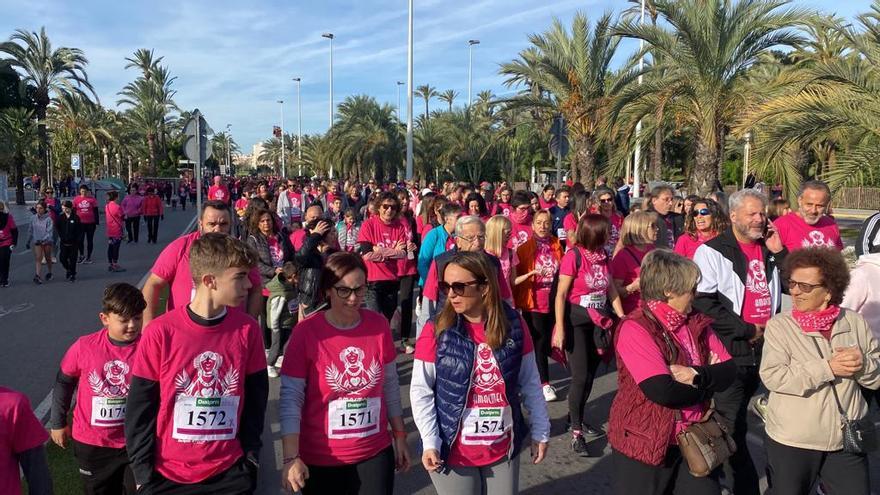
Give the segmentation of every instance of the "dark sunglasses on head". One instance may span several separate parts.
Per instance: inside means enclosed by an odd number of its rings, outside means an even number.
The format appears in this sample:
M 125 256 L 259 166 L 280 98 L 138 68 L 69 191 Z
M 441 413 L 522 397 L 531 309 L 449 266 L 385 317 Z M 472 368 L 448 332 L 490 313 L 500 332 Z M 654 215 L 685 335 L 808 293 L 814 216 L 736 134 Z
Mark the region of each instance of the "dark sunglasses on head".
M 817 288 L 824 287 L 824 284 L 812 284 L 801 282 L 797 282 L 793 280 L 788 279 L 789 289 L 797 287 L 801 292 L 806 293 L 810 293 Z
M 357 297 L 361 297 L 365 294 L 367 287 L 364 285 L 352 288 L 344 286 L 335 286 L 333 287 L 336 292 L 337 296 L 343 299 L 347 299 L 354 293 Z
M 455 295 L 464 296 L 468 287 L 481 285 L 486 282 L 482 280 L 474 280 L 469 282 L 454 282 L 450 284 L 446 282 L 439 282 L 439 289 L 441 294 L 448 294 L 449 290 L 451 289 Z
M 712 212 L 707 208 L 702 208 L 698 210 L 694 210 L 695 217 L 696 216 L 708 216 L 712 214 Z

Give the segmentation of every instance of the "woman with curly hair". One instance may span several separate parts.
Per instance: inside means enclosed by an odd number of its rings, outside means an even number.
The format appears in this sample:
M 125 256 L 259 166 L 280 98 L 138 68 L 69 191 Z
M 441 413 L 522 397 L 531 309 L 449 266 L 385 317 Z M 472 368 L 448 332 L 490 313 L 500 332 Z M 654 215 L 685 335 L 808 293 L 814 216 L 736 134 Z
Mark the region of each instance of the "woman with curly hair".
M 699 246 L 715 237 L 730 226 L 730 221 L 728 217 L 715 201 L 708 199 L 698 199 L 693 202 L 693 207 L 685 218 L 685 232 L 677 239 L 674 249 L 676 253 L 691 259 Z

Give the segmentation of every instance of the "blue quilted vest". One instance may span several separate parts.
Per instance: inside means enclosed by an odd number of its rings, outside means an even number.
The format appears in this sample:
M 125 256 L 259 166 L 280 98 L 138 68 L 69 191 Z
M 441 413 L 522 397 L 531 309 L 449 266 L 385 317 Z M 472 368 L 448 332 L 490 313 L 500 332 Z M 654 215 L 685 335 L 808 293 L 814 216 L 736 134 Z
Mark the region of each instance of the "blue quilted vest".
M 436 378 L 434 389 L 435 395 L 435 406 L 442 445 L 440 455 L 443 460 L 447 459 L 452 444 L 458 433 L 465 408 L 475 360 L 476 345 L 468 336 L 464 324 L 464 318 L 459 314 L 455 326 L 442 332 L 437 339 L 435 368 Z M 520 315 L 506 303 L 503 303 L 506 319 L 511 323 L 506 340 L 500 348 L 493 351 L 495 358 L 499 365 L 505 384 L 506 396 L 512 410 L 513 424 L 513 435 L 511 459 L 520 453 L 522 440 L 528 434 L 528 427 L 524 421 L 518 387 L 518 377 L 521 365 L 523 346 L 523 329 L 520 323 Z

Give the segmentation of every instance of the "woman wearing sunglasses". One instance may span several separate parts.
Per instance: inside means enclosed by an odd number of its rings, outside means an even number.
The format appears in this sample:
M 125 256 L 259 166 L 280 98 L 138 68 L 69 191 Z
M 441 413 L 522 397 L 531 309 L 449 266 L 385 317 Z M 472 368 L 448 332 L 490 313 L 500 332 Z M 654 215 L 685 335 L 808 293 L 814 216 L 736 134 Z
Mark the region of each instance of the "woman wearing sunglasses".
M 367 290 L 366 267 L 359 255 L 341 252 L 329 256 L 323 270 L 320 288 L 330 307 L 301 322 L 294 328 L 281 371 L 282 380 L 279 404 L 283 447 L 282 486 L 295 492 L 301 490 L 303 494 L 393 494 L 394 472 L 408 470 L 410 463 L 402 414 L 398 376 L 395 362 L 396 354 L 388 322 L 381 314 L 361 308 Z
M 685 220 L 685 233 L 679 237 L 675 244 L 674 251 L 689 259 L 693 259 L 694 254 L 699 246 L 715 237 L 730 226 L 730 222 L 726 214 L 721 210 L 716 202 L 710 199 L 698 199 L 693 204 L 693 208 Z
M 531 428 L 531 459 L 535 465 L 544 459 L 548 443 L 550 426 L 535 363 L 532 343 L 522 319 L 515 310 L 501 300 L 497 279 L 486 257 L 474 252 L 458 251 L 441 274 L 440 289 L 448 294 L 444 308 L 434 321 L 427 323 L 416 344 L 410 392 L 414 421 L 420 433 L 424 449 L 422 463 L 430 474 L 435 490 L 441 495 L 481 495 L 518 493 L 519 455 L 524 437 Z M 528 410 L 528 421 L 523 416 L 522 406 Z
M 609 234 L 606 241 L 605 248 L 606 254 L 610 257 L 615 253 L 620 237 L 620 231 L 622 227 L 624 219 L 623 215 L 617 212 L 614 200 L 614 191 L 609 188 L 603 186 L 596 189 L 593 194 L 592 199 L 594 211 L 605 217 L 609 222 Z

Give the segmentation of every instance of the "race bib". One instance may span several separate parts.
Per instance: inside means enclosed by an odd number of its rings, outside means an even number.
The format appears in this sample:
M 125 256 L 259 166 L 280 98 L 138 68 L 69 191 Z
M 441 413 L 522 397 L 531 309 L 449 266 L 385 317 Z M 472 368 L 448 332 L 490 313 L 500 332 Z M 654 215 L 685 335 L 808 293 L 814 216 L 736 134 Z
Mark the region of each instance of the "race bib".
M 507 435 L 512 426 L 512 412 L 509 406 L 503 407 L 493 407 L 469 408 L 465 410 L 461 433 L 461 444 L 466 445 L 492 445 Z
M 558 228 L 557 231 L 557 238 L 560 240 L 566 240 L 567 236 L 566 232 L 564 228 Z
M 594 293 L 580 296 L 579 303 L 580 306 L 587 309 L 604 309 L 606 304 L 606 300 L 607 298 L 605 293 Z
M 237 432 L 237 416 L 240 397 L 234 396 L 201 398 L 178 395 L 175 401 L 172 437 L 177 440 L 200 441 L 233 440 L 236 436 Z
M 328 412 L 328 437 L 332 439 L 363 438 L 380 432 L 380 426 L 381 398 L 375 397 L 373 398 L 345 399 L 338 399 L 330 402 Z
M 124 422 L 126 410 L 126 398 L 92 397 L 91 425 L 99 427 L 109 427 L 122 426 Z

